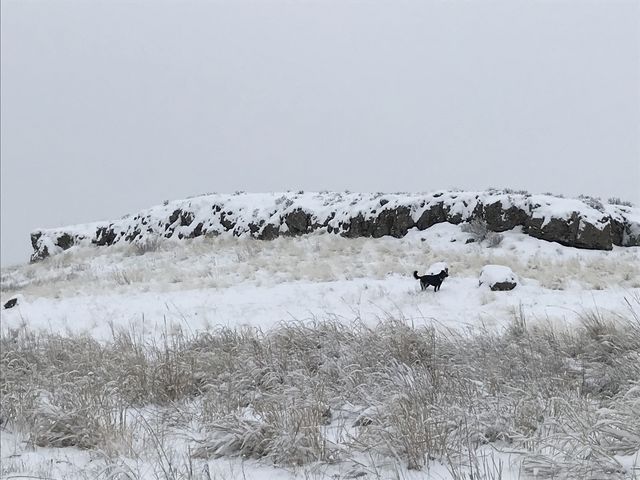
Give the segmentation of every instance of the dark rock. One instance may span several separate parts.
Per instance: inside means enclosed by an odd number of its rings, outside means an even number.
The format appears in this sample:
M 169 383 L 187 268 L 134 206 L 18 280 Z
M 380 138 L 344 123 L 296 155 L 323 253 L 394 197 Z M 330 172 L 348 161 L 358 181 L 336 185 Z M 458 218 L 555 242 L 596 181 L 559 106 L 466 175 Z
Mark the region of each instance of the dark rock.
M 610 223 L 612 243 L 617 246 L 623 246 L 624 237 L 625 229 L 625 223 L 614 217 L 611 217 Z
M 296 209 L 284 216 L 284 223 L 287 225 L 289 234 L 293 236 L 299 235 L 310 232 L 311 220 L 311 215 L 301 209 Z
M 341 225 L 342 231 L 341 235 L 347 238 L 370 237 L 372 234 L 372 222 L 369 220 L 365 220 L 365 219 L 362 213 L 358 213 L 356 216 L 351 218 L 348 223 L 342 223 Z
M 261 227 L 261 226 L 264 222 L 265 221 L 261 221 L 260 224 L 257 224 L 253 222 L 249 223 L 248 228 L 249 226 L 249 230 L 253 237 L 256 233 L 258 233 Z
M 629 246 L 640 246 L 640 225 L 637 224 L 625 223 L 625 231 L 623 237 L 622 245 L 626 247 Z
M 517 286 L 517 282 L 511 282 L 505 281 L 507 282 L 499 282 L 495 283 L 489 286 L 492 291 L 507 291 L 512 290 Z
M 34 251 L 38 249 L 38 241 L 41 237 L 42 236 L 42 232 L 35 232 L 30 234 L 30 238 L 32 246 L 32 247 Z
M 476 242 L 475 238 L 471 238 L 473 237 L 469 238 L 465 241 L 465 244 L 468 244 Z
M 457 225 L 463 222 L 465 220 L 464 219 L 461 213 L 458 213 L 451 215 L 449 210 L 447 208 L 447 216 L 448 214 L 447 221 L 450 223 Z
M 30 262 L 33 263 L 40 261 L 48 257 L 49 255 L 48 247 L 45 244 L 44 246 L 37 248 L 31 256 L 30 258 Z
M 372 233 L 368 233 L 368 227 L 367 222 L 362 214 L 363 213 L 359 213 L 355 217 L 351 217 L 348 223 L 340 222 L 341 235 L 347 238 L 370 237 Z
M 169 220 L 169 224 L 172 225 L 179 219 L 182 212 L 182 210 L 181 209 L 177 209 L 170 215 Z
M 258 236 L 258 239 L 265 240 L 273 240 L 279 236 L 279 226 L 270 223 L 265 225 L 262 231 Z
M 64 250 L 66 250 L 70 248 L 74 245 L 74 238 L 70 235 L 66 233 L 63 233 L 56 241 L 56 245 L 63 249 Z
M 445 208 L 444 202 L 439 202 L 432 205 L 425 210 L 415 224 L 416 227 L 420 230 L 424 230 L 438 223 L 442 223 L 448 221 L 448 208 Z
M 612 250 L 612 237 L 610 224 L 606 223 L 602 229 L 582 219 L 578 212 L 573 212 L 569 219 L 551 218 L 545 223 L 545 218 L 536 217 L 530 219 L 527 225 L 527 233 L 533 237 L 549 241 L 554 241 L 566 246 L 589 249 Z
M 375 238 L 379 238 L 383 236 L 390 235 L 397 238 L 401 238 L 405 236 L 410 228 L 414 228 L 415 224 L 412 218 L 410 208 L 402 206 L 392 210 L 385 210 L 381 211 L 377 218 L 372 223 L 372 230 L 371 235 Z
M 113 224 L 108 227 L 99 227 L 96 231 L 96 238 L 91 242 L 99 246 L 104 246 L 113 244 L 116 238 L 116 234 L 113 228 Z
M 577 235 L 574 246 L 578 248 L 605 250 L 613 250 L 612 241 L 611 224 L 608 222 L 597 225 L 582 220 Z
M 333 228 L 329 226 L 329 223 L 335 218 L 336 212 L 331 212 L 327 217 L 322 224 L 317 227 L 318 228 L 327 228 L 329 233 L 331 233 L 331 230 L 329 230 Z
M 18 303 L 18 298 L 11 298 L 13 299 L 9 299 L 4 305 L 4 309 L 9 309 L 15 307 Z
M 232 213 L 230 212 L 223 212 L 220 217 L 220 222 L 226 230 L 233 230 L 235 226 L 235 223 L 231 220 L 227 219 L 228 215 L 232 215 Z
M 190 238 L 194 238 L 203 235 L 203 229 L 202 231 L 204 224 L 201 222 L 196 225 L 196 226 L 193 230 L 190 235 Z
M 523 209 L 513 206 L 506 209 L 503 208 L 501 201 L 498 201 L 491 204 L 485 205 L 482 210 L 482 216 L 486 223 L 489 230 L 496 232 L 501 232 L 513 229 L 517 226 L 522 226 L 526 224 L 529 218 L 529 213 Z
M 180 215 L 180 225 L 183 226 L 190 226 L 194 219 L 194 214 L 191 212 L 187 211 L 183 211 Z
M 527 225 L 527 231 L 530 236 L 549 241 L 555 241 L 564 245 L 572 245 L 572 240 L 576 238 L 578 223 L 574 220 L 564 220 L 557 218 L 551 218 L 547 220 L 545 217 L 535 217 L 530 219 Z

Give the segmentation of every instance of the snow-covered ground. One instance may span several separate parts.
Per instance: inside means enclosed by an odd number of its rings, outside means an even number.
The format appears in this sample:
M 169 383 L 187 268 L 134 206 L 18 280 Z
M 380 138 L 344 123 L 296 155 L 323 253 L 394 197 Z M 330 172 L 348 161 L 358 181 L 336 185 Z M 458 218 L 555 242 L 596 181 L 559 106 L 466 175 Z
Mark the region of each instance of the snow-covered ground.
M 137 256 L 132 248 L 96 248 L 74 249 L 40 263 L 8 269 L 2 273 L 2 303 L 16 293 L 23 296 L 17 308 L 2 311 L 3 328 L 16 328 L 23 324 L 50 331 L 86 332 L 97 338 L 108 339 L 112 326 L 133 327 L 151 332 L 168 324 L 194 332 L 217 325 L 253 325 L 267 328 L 282 321 L 330 318 L 359 319 L 373 323 L 390 316 L 421 324 L 435 323 L 445 326 L 500 326 L 512 320 L 514 311 L 523 312 L 529 320 L 572 322 L 586 310 L 596 308 L 614 311 L 625 309 L 625 298 L 640 289 L 640 248 L 616 247 L 612 252 L 580 250 L 530 238 L 517 232 L 507 232 L 501 245 L 492 249 L 476 243 L 464 244 L 469 236 L 447 222 L 421 232 L 415 230 L 404 238 L 346 239 L 326 234 L 314 234 L 297 238 L 279 238 L 271 242 L 231 238 L 202 238 L 162 244 L 157 251 Z M 483 265 L 498 264 L 510 267 L 520 277 L 520 285 L 512 292 L 492 292 L 486 287 L 480 287 L 478 280 Z M 421 274 L 436 261 L 447 261 L 450 274 L 439 292 L 421 292 L 412 272 L 417 268 Z
M 76 247 L 38 263 L 2 269 L 2 303 L 18 295 L 19 303 L 15 308 L 2 310 L 2 335 L 8 339 L 22 330 L 67 335 L 85 334 L 102 342 L 112 341 L 115 332 L 131 332 L 153 342 L 166 338 L 168 331 L 194 335 L 224 326 L 234 328 L 247 325 L 267 331 L 288 322 L 324 321 L 359 322 L 372 327 L 389 319 L 411 325 L 463 331 L 487 329 L 502 332 L 517 320 L 532 325 L 574 326 L 594 312 L 609 319 L 628 318 L 630 305 L 640 300 L 640 247 L 616 247 L 611 251 L 578 250 L 534 239 L 517 231 L 506 232 L 500 245 L 490 248 L 482 242 L 466 243 L 469 235 L 456 226 L 444 222 L 424 231 L 411 230 L 405 238 L 351 239 L 319 233 L 293 238 L 281 237 L 269 242 L 223 235 L 179 241 L 168 240 L 143 254 L 132 245 L 98 248 Z M 100 478 L 358 478 L 425 478 L 425 472 L 408 471 L 402 463 L 377 464 L 381 470 L 359 467 L 358 458 L 348 464 L 318 464 L 276 469 L 263 462 L 224 457 L 200 466 L 191 477 L 161 470 L 142 460 L 121 458 L 120 471 L 103 471 Z M 26 432 L 4 428 L 2 432 L 2 478 L 32 475 L 41 478 L 94 478 L 105 453 L 68 448 L 46 448 L 29 445 Z M 516 274 L 519 284 L 513 291 L 493 292 L 477 281 L 484 265 L 506 265 Z M 478 450 L 488 472 L 490 462 L 499 462 L 501 475 L 487 478 L 525 478 L 518 459 L 506 450 L 498 452 L 488 446 Z M 450 273 L 437 293 L 430 288 L 422 293 L 412 271 L 423 273 L 435 262 L 446 262 Z M 445 459 L 439 458 L 430 465 L 428 478 L 457 478 Z M 633 466 L 638 464 L 637 454 L 621 457 L 620 462 Z M 179 458 L 189 454 L 175 445 Z

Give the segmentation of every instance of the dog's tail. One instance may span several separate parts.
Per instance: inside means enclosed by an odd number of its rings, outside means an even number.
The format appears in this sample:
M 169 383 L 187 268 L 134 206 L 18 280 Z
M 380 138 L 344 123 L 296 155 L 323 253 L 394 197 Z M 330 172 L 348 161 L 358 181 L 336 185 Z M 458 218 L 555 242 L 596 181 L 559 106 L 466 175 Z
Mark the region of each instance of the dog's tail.
M 413 274 L 414 278 L 418 280 L 421 278 L 418 275 L 418 271 L 414 271 Z

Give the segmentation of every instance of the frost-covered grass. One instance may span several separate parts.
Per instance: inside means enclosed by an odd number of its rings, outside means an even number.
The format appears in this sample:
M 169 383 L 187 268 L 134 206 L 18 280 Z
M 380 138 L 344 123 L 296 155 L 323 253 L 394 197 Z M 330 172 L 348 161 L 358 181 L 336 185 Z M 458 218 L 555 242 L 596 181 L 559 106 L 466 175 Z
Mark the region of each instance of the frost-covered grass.
M 271 241 L 264 241 L 226 236 L 206 237 L 180 241 L 158 240 L 142 247 L 137 244 L 104 248 L 73 248 L 39 263 L 10 268 L 2 271 L 2 297 L 25 291 L 38 296 L 54 296 L 76 291 L 90 294 L 108 289 L 122 291 L 128 288 L 151 290 L 210 288 L 223 288 L 240 284 L 271 285 L 297 281 L 324 282 L 361 278 L 380 279 L 391 274 L 408 275 L 416 269 L 422 270 L 434 262 L 444 260 L 450 265 L 450 276 L 476 277 L 485 264 L 501 264 L 509 267 L 521 277 L 538 281 L 542 287 L 561 290 L 573 284 L 586 289 L 602 289 L 613 285 L 630 288 L 640 288 L 640 256 L 637 248 L 617 248 L 612 252 L 579 250 L 533 239 L 517 232 L 506 232 L 499 245 L 464 244 L 467 235 L 457 226 L 442 223 L 424 232 L 414 231 L 404 238 L 348 239 L 329 234 L 318 234 L 295 238 L 281 237 Z
M 3 449 L 2 476 L 21 473 L 32 448 L 74 447 L 76 455 L 92 457 L 92 462 L 78 462 L 73 478 L 217 478 L 211 474 L 220 458 L 274 465 L 311 477 L 321 472 L 338 479 L 358 474 L 366 478 L 411 478 L 412 471 L 436 473 L 444 478 L 637 478 L 640 472 L 640 298 L 631 299 L 624 318 L 608 318 L 595 310 L 583 316 L 580 326 L 565 328 L 542 324 L 531 326 L 518 314 L 506 330 L 447 330 L 414 326 L 392 319 L 374 326 L 336 321 L 292 322 L 269 330 L 217 328 L 191 335 L 182 331 L 166 331 L 161 341 L 153 341 L 132 330 L 114 331 L 112 341 L 98 342 L 84 335 L 35 332 L 26 327 L 4 332 L 1 338 L 2 434 L 11 433 L 26 442 Z
M 412 231 L 405 238 L 347 239 L 327 234 L 262 241 L 224 236 L 101 248 L 75 248 L 39 263 L 2 270 L 2 302 L 19 293 L 18 307 L 1 311 L 0 356 L 1 477 L 134 479 L 355 478 L 424 478 L 425 472 L 437 479 L 620 478 L 637 480 L 640 475 L 640 249 L 615 247 L 611 252 L 576 250 L 506 231 L 500 244 L 490 248 L 487 242 L 465 244 L 470 235 L 457 226 L 442 224 L 422 232 Z M 493 292 L 477 285 L 479 272 L 487 263 L 509 266 L 521 281 L 512 292 Z M 443 260 L 451 272 L 439 292 L 421 292 L 411 273 Z

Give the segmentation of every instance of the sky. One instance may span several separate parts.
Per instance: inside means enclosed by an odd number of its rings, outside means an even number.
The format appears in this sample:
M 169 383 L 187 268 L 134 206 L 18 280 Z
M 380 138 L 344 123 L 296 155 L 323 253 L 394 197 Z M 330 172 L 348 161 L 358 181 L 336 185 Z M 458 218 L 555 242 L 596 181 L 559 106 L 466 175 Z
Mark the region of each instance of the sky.
M 163 202 L 209 192 L 265 192 L 289 190 L 426 191 L 444 188 L 480 189 L 500 187 L 575 195 L 614 196 L 640 204 L 640 1 L 538 0 L 209 0 L 1 0 L 1 265 L 28 262 L 30 230 L 116 218 Z

